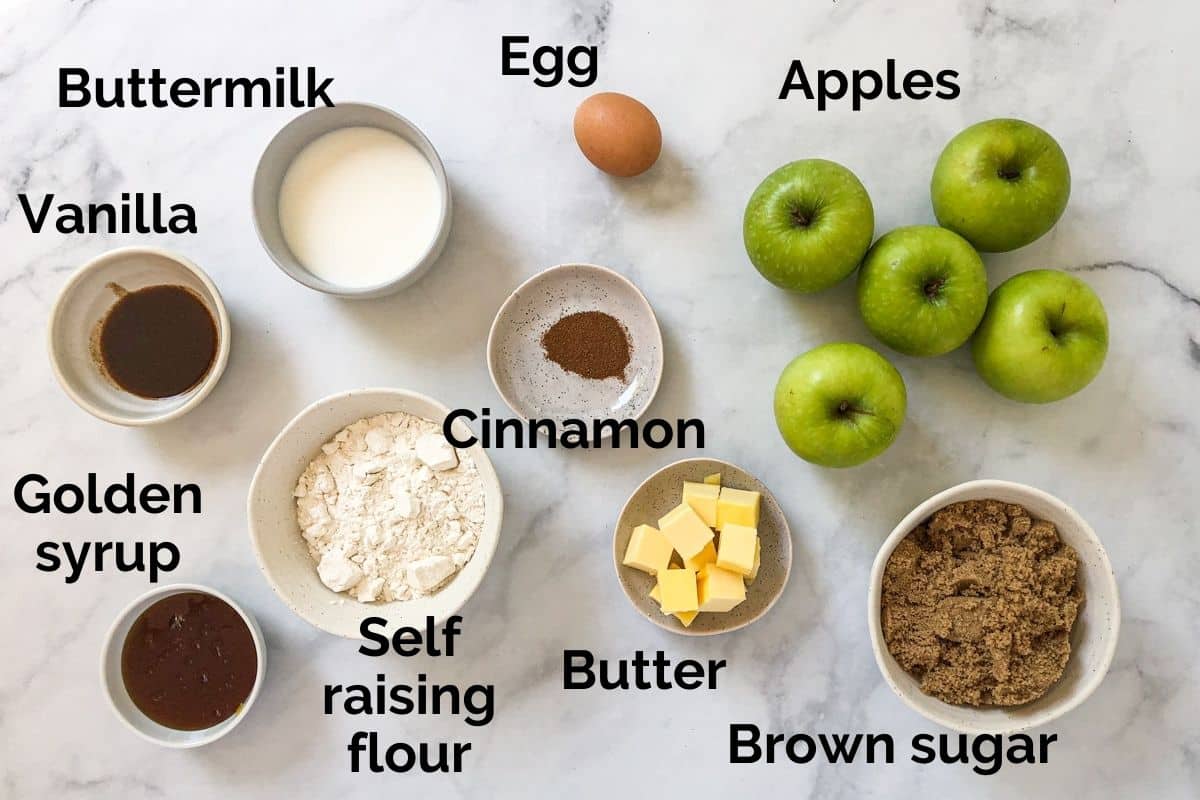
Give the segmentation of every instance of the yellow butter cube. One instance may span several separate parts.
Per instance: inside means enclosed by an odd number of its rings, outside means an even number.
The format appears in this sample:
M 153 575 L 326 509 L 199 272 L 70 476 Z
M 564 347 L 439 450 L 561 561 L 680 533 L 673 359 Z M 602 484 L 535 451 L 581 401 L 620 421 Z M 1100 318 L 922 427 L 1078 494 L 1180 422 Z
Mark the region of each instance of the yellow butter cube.
M 649 593 L 649 597 L 653 600 L 660 605 L 660 612 L 661 610 L 661 594 L 659 590 L 658 584 L 656 583 L 653 589 Z M 667 612 L 663 612 L 661 613 L 667 614 Z
M 716 548 L 711 540 L 701 552 L 692 558 L 683 560 L 683 566 L 694 569 L 698 571 L 706 564 L 715 563 L 717 557 Z
M 760 496 L 759 492 L 733 489 L 726 487 L 721 487 L 717 508 L 717 522 L 716 527 L 723 532 L 728 523 L 734 523 L 754 528 L 758 526 L 759 516 Z
M 702 550 L 689 559 L 683 559 L 683 565 L 700 573 L 700 567 L 709 564 L 716 564 L 716 547 L 713 542 L 708 542 Z
M 725 527 L 720 536 L 716 567 L 734 572 L 742 576 L 748 575 L 753 571 L 758 538 L 757 532 L 755 528 L 730 522 Z
M 721 473 L 715 473 L 707 476 L 703 479 L 703 483 L 707 484 L 712 485 L 720 486 L 721 482 Z
M 686 627 L 689 627 L 698 615 L 699 611 L 692 611 L 690 612 L 677 612 L 673 615 Z
M 713 564 L 707 564 L 699 574 L 698 583 L 699 610 L 707 612 L 727 612 L 745 600 L 746 592 L 742 575 L 719 567 Z
M 755 548 L 755 556 L 752 570 L 745 578 L 747 584 L 753 582 L 757 576 L 761 563 L 761 539 L 756 537 Z
M 692 508 L 701 518 L 708 527 L 716 527 L 717 505 L 721 487 L 705 483 L 683 482 L 682 502 Z
M 659 520 L 659 528 L 661 532 L 684 560 L 697 556 L 714 537 L 712 531 L 689 505 L 682 503 Z
M 673 614 L 685 627 L 689 627 L 699 612 L 693 611 L 691 612 L 676 612 Z M 661 595 L 657 583 L 649 593 L 650 598 L 661 605 Z
M 654 575 L 668 567 L 673 551 L 672 545 L 660 531 L 648 525 L 639 525 L 633 530 L 622 564 Z
M 666 613 L 698 611 L 699 605 L 697 587 L 696 571 L 688 568 L 681 569 L 668 569 L 658 573 L 658 586 L 661 608 Z

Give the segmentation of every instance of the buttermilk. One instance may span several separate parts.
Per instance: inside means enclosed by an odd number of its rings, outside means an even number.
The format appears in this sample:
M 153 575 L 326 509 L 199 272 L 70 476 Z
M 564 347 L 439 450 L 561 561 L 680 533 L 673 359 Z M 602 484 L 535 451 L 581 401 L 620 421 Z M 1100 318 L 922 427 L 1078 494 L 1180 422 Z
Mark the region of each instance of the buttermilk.
M 315 67 L 278 66 L 272 76 L 212 76 L 167 78 L 158 67 L 147 71 L 133 67 L 125 77 L 93 77 L 87 69 L 79 67 L 59 68 L 59 105 L 63 108 L 79 108 L 91 105 L 101 108 L 189 108 L 193 107 L 262 108 L 308 108 L 334 106 L 327 92 L 334 78 L 320 78 Z
M 44 195 L 39 203 L 32 202 L 27 194 L 19 193 L 18 198 L 30 230 L 35 234 L 40 233 L 54 210 L 54 226 L 61 234 L 132 233 L 144 234 L 155 233 L 197 233 L 195 210 L 188 204 L 178 203 L 167 206 L 160 193 L 154 193 L 148 197 L 143 193 L 122 192 L 118 203 L 95 203 L 79 204 L 67 202 L 54 205 L 56 195 L 52 193 Z

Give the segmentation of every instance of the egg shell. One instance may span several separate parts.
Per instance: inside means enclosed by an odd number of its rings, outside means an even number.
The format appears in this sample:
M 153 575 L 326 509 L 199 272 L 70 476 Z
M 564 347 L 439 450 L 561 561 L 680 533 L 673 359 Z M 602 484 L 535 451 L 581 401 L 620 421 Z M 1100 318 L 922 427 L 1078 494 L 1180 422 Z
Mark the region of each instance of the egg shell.
M 612 92 L 603 92 L 590 96 L 579 105 L 574 118 L 574 135 L 583 154 L 597 168 L 611 175 L 622 177 L 636 176 L 648 170 L 658 160 L 662 145 L 661 129 L 655 115 L 638 100 L 623 94 Z

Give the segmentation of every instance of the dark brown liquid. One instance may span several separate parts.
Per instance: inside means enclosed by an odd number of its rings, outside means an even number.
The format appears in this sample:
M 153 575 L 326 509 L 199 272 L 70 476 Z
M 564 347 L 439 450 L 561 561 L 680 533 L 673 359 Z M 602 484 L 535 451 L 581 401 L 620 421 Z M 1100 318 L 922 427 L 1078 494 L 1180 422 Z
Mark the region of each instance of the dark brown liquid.
M 248 626 L 239 613 L 223 600 L 205 593 L 187 592 L 169 596 L 154 603 L 137 618 L 125 639 L 122 652 L 122 678 L 127 691 L 134 704 L 153 721 L 175 730 L 199 730 L 211 727 L 231 717 L 249 697 L 257 676 L 257 651 Z
M 122 389 L 143 398 L 163 398 L 178 395 L 196 386 L 212 367 L 217 351 L 217 332 L 213 317 L 201 299 L 187 287 L 173 285 L 155 285 L 122 294 L 100 323 L 97 339 L 97 356 L 105 373 Z

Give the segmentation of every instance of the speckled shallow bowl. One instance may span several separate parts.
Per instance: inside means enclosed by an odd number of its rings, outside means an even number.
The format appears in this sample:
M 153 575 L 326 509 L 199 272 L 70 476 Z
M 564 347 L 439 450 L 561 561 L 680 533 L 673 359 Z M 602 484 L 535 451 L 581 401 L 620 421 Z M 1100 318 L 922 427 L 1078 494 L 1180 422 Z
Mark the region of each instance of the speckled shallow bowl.
M 613 554 L 618 581 L 627 597 L 639 613 L 654 624 L 675 633 L 692 636 L 704 636 L 728 632 L 747 626 L 764 615 L 780 597 L 789 578 L 792 560 L 792 546 L 789 526 L 780 506 L 766 486 L 753 476 L 735 465 L 717 459 L 691 458 L 670 464 L 651 475 L 633 493 L 622 510 L 615 527 Z M 713 472 L 722 473 L 722 486 L 761 492 L 759 533 L 761 544 L 761 566 L 756 580 L 747 587 L 747 599 L 728 613 L 702 613 L 686 628 L 674 615 L 664 614 L 649 594 L 656 582 L 655 578 L 621 563 L 634 528 L 641 523 L 657 526 L 657 520 L 678 505 L 684 480 L 698 482 Z
M 999 480 L 976 480 L 954 486 L 927 499 L 904 518 L 883 543 L 874 562 L 868 594 L 868 623 L 875 659 L 887 683 L 903 702 L 926 718 L 955 731 L 970 734 L 1012 734 L 1050 723 L 1085 701 L 1103 680 L 1114 657 L 1120 625 L 1118 590 L 1112 566 L 1097 535 L 1076 511 L 1051 494 L 1027 485 Z M 1077 551 L 1080 565 L 1078 578 L 1086 596 L 1071 634 L 1072 651 L 1062 678 L 1041 698 L 1021 706 L 978 708 L 950 704 L 921 692 L 918 681 L 898 664 L 886 647 L 881 627 L 882 580 L 886 565 L 897 545 L 922 521 L 954 502 L 989 499 L 1023 505 L 1033 517 L 1054 523 L 1062 540 Z
M 523 283 L 504 301 L 490 329 L 487 348 L 489 370 L 498 392 L 513 411 L 523 419 L 607 419 L 636 419 L 643 414 L 658 390 L 663 367 L 663 343 L 657 320 L 649 303 L 632 282 L 608 268 L 586 264 L 563 264 L 546 270 Z M 597 310 L 609 314 L 624 324 L 631 342 L 631 360 L 624 379 L 614 378 L 602 380 L 588 379 L 567 371 L 546 357 L 541 344 L 542 335 L 557 321 L 572 313 Z

